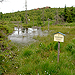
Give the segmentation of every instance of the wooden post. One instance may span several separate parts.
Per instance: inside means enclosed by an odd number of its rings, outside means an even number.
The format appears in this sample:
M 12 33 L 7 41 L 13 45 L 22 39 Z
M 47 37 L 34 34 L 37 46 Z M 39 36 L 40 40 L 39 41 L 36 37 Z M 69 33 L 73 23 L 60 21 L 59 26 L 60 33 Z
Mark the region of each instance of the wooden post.
M 60 42 L 58 42 L 58 55 L 57 62 L 59 62 L 59 58 L 60 50 Z
M 56 32 L 58 33 L 54 33 L 54 41 L 58 41 L 58 51 L 57 62 L 59 62 L 60 49 L 60 42 L 64 42 L 64 36 L 66 35 L 60 32 Z
M 26 12 L 25 17 L 26 15 L 26 25 L 28 23 L 27 20 L 27 0 L 25 0 L 25 4 Z
M 48 33 L 49 31 L 49 18 L 48 20 Z
M 19 23 L 18 25 L 18 36 L 19 34 Z

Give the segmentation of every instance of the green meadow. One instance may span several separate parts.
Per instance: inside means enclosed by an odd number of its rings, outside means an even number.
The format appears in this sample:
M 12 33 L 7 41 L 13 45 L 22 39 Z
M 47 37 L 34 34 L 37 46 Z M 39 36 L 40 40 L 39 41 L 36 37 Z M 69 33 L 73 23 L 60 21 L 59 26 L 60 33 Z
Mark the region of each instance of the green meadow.
M 55 25 L 55 21 L 53 17 L 54 17 L 56 10 L 55 8 L 50 9 L 45 9 L 46 14 L 44 15 L 46 16 L 44 22 L 46 24 L 43 24 L 43 21 L 42 21 L 39 19 L 38 18 L 38 15 L 42 12 L 40 8 L 40 10 L 33 11 L 33 10 L 28 11 L 28 18 L 29 18 L 32 20 L 27 23 L 29 24 L 22 23 L 21 25 L 24 27 L 41 26 L 41 30 L 44 31 L 48 31 L 48 23 L 47 16 L 51 16 L 49 17 L 53 19 L 49 21 L 49 31 L 47 36 L 35 36 L 32 38 L 36 40 L 36 42 L 33 42 L 30 44 L 15 43 L 10 40 L 8 40 L 8 35 L 10 35 L 14 30 L 15 24 L 11 23 L 11 21 L 17 21 L 15 20 L 21 21 L 22 18 L 19 16 L 23 16 L 24 12 L 25 11 L 12 13 L 2 14 L 2 20 L 0 20 L 0 52 L 0 75 L 75 75 L 75 23 L 74 21 L 70 23 L 67 22 L 59 23 Z M 54 33 L 57 33 L 55 32 L 60 32 L 66 35 L 64 37 L 64 42 L 61 42 L 60 45 L 60 57 L 59 62 L 57 62 L 58 48 L 58 42 L 54 41 Z M 64 8 L 60 8 L 58 9 L 60 14 L 59 15 L 63 13 Z M 34 25 L 33 22 L 33 18 L 32 13 L 35 12 L 34 17 Z M 53 13 L 52 14 L 52 16 L 48 15 L 49 12 Z M 16 16 L 13 15 L 17 14 L 16 15 Z M 38 20 L 38 21 L 37 22 L 37 18 Z M 69 7 L 68 9 L 70 9 Z M 69 21 L 68 19 L 67 21 Z
M 66 25 L 61 26 L 59 25 L 54 26 L 52 25 L 49 26 L 49 33 L 47 36 L 36 36 L 38 37 L 34 36 L 33 38 L 37 40 L 36 42 L 29 45 L 23 45 L 20 43 L 21 44 L 15 43 L 14 43 L 10 42 L 10 41 L 11 40 L 7 41 L 11 43 L 9 43 L 9 46 L 11 46 L 10 51 L 9 49 L 5 50 L 4 51 L 0 50 L 0 65 L 1 63 L 0 69 L 1 67 L 0 72 L 0 74 L 9 75 L 74 75 L 75 73 L 75 26 L 68 26 L 68 23 L 66 27 Z M 63 43 L 60 43 L 60 59 L 58 64 L 57 60 L 57 56 L 58 52 L 57 54 L 58 48 L 58 42 L 54 42 L 54 37 L 53 33 L 59 32 L 59 31 L 65 34 L 66 35 Z M 45 26 L 41 28 L 43 29 L 41 30 L 47 30 L 48 28 L 47 26 Z

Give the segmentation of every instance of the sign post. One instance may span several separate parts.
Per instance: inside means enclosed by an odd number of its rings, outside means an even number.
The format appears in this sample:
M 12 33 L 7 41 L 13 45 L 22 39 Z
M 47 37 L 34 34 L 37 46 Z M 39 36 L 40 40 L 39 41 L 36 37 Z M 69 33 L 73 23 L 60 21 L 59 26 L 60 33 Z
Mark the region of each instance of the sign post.
M 64 36 L 66 35 L 60 32 L 56 32 L 58 33 L 54 33 L 54 41 L 58 41 L 58 53 L 57 62 L 59 62 L 60 49 L 60 42 L 64 42 Z
M 57 61 L 59 62 L 59 58 L 60 48 L 60 42 L 58 42 L 58 57 Z
M 51 19 L 48 18 L 48 33 L 49 31 L 49 23 Z

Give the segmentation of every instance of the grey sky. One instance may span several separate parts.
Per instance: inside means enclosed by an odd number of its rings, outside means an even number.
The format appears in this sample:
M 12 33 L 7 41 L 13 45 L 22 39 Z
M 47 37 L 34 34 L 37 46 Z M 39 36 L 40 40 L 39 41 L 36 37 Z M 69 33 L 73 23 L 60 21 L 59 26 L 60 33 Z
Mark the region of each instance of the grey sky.
M 52 8 L 57 7 L 61 7 L 61 8 L 65 6 L 65 3 L 67 7 L 75 6 L 75 0 L 27 0 L 27 8 L 28 10 L 36 8 L 42 8 L 40 7 L 50 6 Z M 4 2 L 0 3 L 0 12 L 7 13 L 14 12 L 19 10 L 20 11 L 25 10 L 25 0 L 5 0 Z

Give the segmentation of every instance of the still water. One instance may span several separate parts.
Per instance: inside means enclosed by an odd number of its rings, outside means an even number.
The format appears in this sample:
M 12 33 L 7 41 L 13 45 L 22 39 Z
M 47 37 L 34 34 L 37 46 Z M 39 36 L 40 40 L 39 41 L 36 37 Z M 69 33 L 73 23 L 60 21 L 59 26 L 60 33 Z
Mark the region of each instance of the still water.
M 42 31 L 41 28 L 20 28 L 14 27 L 14 32 L 10 35 L 8 37 L 12 42 L 21 43 L 29 43 L 36 42 L 36 40 L 32 38 L 35 36 L 39 36 L 38 35 L 42 37 L 43 36 L 47 36 L 48 34 L 48 32 L 46 31 Z

